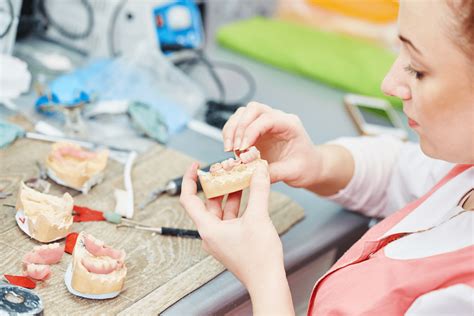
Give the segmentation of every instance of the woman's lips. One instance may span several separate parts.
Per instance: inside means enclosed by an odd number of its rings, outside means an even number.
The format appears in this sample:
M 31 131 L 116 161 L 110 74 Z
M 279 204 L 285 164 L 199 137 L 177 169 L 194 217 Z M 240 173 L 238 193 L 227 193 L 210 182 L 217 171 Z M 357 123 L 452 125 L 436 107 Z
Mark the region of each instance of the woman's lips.
M 408 117 L 408 125 L 412 128 L 418 127 L 420 125 L 417 122 L 412 119 Z

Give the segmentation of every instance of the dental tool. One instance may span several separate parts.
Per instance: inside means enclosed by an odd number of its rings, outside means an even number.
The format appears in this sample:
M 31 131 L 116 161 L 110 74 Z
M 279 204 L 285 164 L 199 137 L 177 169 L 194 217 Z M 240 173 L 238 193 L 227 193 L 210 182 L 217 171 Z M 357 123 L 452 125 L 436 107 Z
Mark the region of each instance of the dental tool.
M 125 223 L 121 224 L 116 225 L 117 228 L 126 227 L 131 228 L 148 231 L 160 234 L 165 236 L 186 237 L 200 239 L 200 235 L 199 235 L 198 231 L 185 229 L 165 227 L 151 227 L 143 225 L 137 225 Z
M 174 179 L 167 182 L 164 187 L 160 187 L 150 192 L 147 199 L 140 205 L 140 210 L 143 210 L 147 206 L 164 194 L 171 196 L 178 196 L 181 192 L 181 188 L 183 177 L 179 177 Z M 201 192 L 202 188 L 200 182 L 197 182 L 197 190 Z M 210 165 L 201 170 L 209 171 Z

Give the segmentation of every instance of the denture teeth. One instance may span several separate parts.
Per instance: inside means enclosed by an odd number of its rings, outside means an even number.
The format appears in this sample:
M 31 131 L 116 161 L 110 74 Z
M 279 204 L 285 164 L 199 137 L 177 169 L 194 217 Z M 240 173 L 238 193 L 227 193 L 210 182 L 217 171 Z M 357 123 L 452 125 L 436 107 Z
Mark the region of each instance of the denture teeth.
M 243 152 L 240 156 L 243 162 L 243 163 L 247 163 L 248 161 L 249 155 L 246 151 L 244 154 Z
M 106 271 L 107 270 L 111 269 L 112 266 L 110 262 L 106 261 L 103 263 L 103 266 Z
M 91 235 L 88 235 L 88 238 L 96 244 L 96 245 L 101 247 L 104 246 L 104 242 L 98 239 Z

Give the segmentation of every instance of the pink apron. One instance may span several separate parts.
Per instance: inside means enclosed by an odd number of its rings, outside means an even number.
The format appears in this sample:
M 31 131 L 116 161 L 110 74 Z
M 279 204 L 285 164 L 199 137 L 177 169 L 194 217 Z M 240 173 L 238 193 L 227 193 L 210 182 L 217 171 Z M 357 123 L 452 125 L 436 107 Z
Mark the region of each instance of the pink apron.
M 312 292 L 308 309 L 308 315 L 403 315 L 418 297 L 429 292 L 456 284 L 463 283 L 474 287 L 474 269 L 473 265 L 474 251 L 474 246 L 469 246 L 452 252 L 421 258 L 405 260 L 392 259 L 384 255 L 383 247 L 392 241 L 402 237 L 403 233 L 381 237 L 421 204 L 443 185 L 474 165 L 458 165 L 451 170 L 431 191 L 382 221 L 371 229 L 344 254 L 324 276 L 320 278 L 314 287 Z

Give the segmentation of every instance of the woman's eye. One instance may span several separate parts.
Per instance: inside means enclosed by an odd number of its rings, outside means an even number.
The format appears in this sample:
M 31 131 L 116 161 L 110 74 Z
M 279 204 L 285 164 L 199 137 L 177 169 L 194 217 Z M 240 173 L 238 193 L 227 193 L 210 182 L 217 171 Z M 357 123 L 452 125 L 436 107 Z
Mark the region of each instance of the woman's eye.
M 425 73 L 416 70 L 410 65 L 408 65 L 404 67 L 405 71 L 406 71 L 410 74 L 414 76 L 417 80 L 421 80 L 423 78 L 424 74 Z

